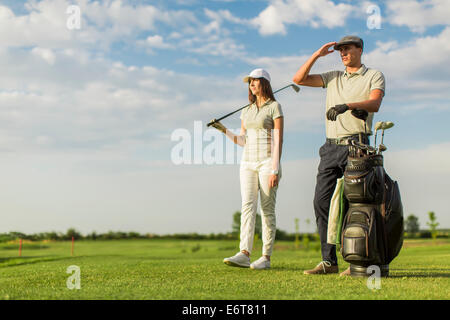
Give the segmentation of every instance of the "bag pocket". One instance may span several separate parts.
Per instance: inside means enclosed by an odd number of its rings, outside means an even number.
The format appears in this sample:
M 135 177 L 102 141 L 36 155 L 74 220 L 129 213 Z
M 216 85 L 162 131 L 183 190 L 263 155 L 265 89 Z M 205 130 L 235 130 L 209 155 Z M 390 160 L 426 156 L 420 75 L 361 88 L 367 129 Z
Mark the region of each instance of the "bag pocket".
M 382 197 L 381 190 L 381 185 L 379 176 L 376 169 L 373 168 L 363 173 L 359 172 L 348 172 L 348 171 L 344 173 L 344 194 L 348 201 L 352 203 L 371 203 L 371 204 L 380 202 Z
M 345 261 L 356 265 L 367 266 L 373 264 L 379 264 L 382 259 L 379 248 L 382 243 L 378 243 L 383 239 L 376 233 L 382 230 L 377 230 L 377 211 L 374 207 L 359 206 L 357 207 L 351 207 L 348 211 L 342 234 L 342 243 L 341 252 Z
M 348 262 L 361 261 L 366 261 L 369 257 L 369 219 L 368 215 L 364 212 L 360 211 L 353 211 L 348 213 L 349 215 L 347 218 L 343 233 L 341 242 L 342 244 L 342 253 L 344 260 Z

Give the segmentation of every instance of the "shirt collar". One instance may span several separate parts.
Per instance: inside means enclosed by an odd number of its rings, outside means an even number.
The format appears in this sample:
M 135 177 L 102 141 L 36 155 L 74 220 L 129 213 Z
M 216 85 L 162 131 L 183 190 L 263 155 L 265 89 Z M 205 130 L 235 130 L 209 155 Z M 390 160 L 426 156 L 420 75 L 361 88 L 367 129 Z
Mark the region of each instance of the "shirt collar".
M 364 75 L 367 70 L 367 68 L 363 63 L 362 66 L 355 72 L 351 73 L 347 73 L 347 71 L 345 68 L 344 72 L 344 76 L 351 77 L 354 75 Z
M 259 107 L 261 108 L 267 105 L 273 101 L 270 99 L 268 99 L 264 104 Z M 256 104 L 256 100 L 252 105 L 253 106 L 256 108 L 258 108 Z

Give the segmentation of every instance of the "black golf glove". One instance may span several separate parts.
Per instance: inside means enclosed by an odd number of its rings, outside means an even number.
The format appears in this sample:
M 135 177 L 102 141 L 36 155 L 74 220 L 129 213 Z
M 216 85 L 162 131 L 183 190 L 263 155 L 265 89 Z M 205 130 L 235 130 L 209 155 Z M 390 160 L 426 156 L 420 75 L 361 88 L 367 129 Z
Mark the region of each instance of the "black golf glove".
M 353 109 L 351 112 L 352 115 L 361 120 L 365 121 L 367 119 L 368 115 L 368 111 L 361 109 Z
M 349 109 L 348 105 L 344 104 L 338 104 L 340 105 L 336 105 L 328 110 L 326 114 L 328 120 L 335 121 L 338 115 L 343 113 Z

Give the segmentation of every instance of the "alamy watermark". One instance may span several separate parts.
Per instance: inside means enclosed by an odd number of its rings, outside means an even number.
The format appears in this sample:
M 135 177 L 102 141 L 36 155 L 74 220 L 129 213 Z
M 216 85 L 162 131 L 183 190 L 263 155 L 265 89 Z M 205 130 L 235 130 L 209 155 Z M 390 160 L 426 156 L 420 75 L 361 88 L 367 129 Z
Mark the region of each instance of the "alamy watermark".
M 75 265 L 72 265 L 67 268 L 66 273 L 70 274 L 72 275 L 68 277 L 66 281 L 66 285 L 69 290 L 77 289 L 77 290 L 81 289 L 81 271 L 80 267 Z
M 224 134 L 220 131 L 214 128 L 210 128 L 203 130 L 204 125 L 202 121 L 194 121 L 194 125 L 193 132 L 184 128 L 179 128 L 173 131 L 171 135 L 171 141 L 176 142 L 171 151 L 171 162 L 176 165 L 205 164 L 209 165 L 218 164 L 240 164 L 244 148 L 232 140 L 237 138 L 236 142 L 241 139 L 245 139 L 253 142 L 250 157 L 271 157 L 275 156 L 274 147 L 274 142 L 278 129 L 246 129 L 245 137 L 239 137 L 241 129 L 227 129 L 228 137 Z M 235 136 L 233 139 L 229 137 L 231 134 Z
M 66 12 L 69 16 L 66 21 L 66 25 L 69 30 L 77 30 L 81 29 L 81 10 L 79 6 L 75 5 L 71 5 L 67 7 Z
M 174 165 L 189 164 L 205 164 L 209 165 L 216 164 L 235 164 L 240 162 L 242 151 L 242 147 L 235 144 L 232 140 L 228 138 L 221 132 L 214 128 L 209 128 L 203 131 L 203 121 L 194 121 L 193 133 L 187 129 L 183 128 L 179 128 L 173 131 L 171 135 L 171 141 L 178 142 L 171 150 L 171 160 Z M 227 129 L 235 134 L 239 134 L 241 129 Z
M 382 21 L 381 14 L 381 10 L 379 6 L 372 4 L 366 8 L 366 12 L 369 16 L 367 19 L 366 24 L 369 30 L 377 29 L 381 29 L 381 19 Z
M 367 274 L 370 275 L 367 280 L 367 285 L 368 289 L 373 290 L 377 290 L 381 289 L 381 271 L 379 266 L 376 265 L 372 265 L 367 268 Z

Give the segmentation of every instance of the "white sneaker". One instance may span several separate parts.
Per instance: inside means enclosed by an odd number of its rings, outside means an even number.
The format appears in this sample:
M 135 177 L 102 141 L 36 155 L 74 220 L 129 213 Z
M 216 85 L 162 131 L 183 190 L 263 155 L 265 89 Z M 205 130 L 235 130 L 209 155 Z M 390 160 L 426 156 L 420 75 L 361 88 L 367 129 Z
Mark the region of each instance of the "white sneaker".
M 240 252 L 235 255 L 231 257 L 227 258 L 224 259 L 223 262 L 228 265 L 231 266 L 248 268 L 250 265 L 250 259 L 248 256 L 241 252 Z
M 270 269 L 270 260 L 267 260 L 267 258 L 263 256 L 257 260 L 253 262 L 250 266 L 251 269 L 259 269 L 257 270 L 266 269 Z

